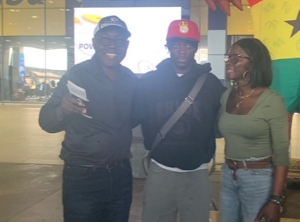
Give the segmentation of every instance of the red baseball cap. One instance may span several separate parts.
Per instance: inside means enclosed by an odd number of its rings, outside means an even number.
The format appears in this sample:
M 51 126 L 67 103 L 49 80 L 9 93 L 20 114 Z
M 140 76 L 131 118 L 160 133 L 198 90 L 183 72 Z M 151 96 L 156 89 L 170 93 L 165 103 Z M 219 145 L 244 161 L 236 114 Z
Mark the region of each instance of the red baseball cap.
M 198 42 L 200 41 L 200 33 L 198 27 L 198 25 L 194 22 L 186 19 L 182 19 L 180 20 L 175 20 L 170 23 L 168 30 L 167 37 L 166 39 L 169 40 L 175 38 L 180 38 L 187 39 Z

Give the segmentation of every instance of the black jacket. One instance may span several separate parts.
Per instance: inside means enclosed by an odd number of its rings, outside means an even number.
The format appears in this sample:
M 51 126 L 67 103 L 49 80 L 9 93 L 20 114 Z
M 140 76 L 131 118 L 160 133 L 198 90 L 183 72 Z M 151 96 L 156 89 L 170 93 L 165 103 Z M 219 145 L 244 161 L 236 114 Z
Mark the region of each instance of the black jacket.
M 67 163 L 80 165 L 93 164 L 104 164 L 109 163 L 115 160 L 131 158 L 130 148 L 132 137 L 132 132 L 130 118 L 134 90 L 137 82 L 137 77 L 127 68 L 120 66 L 121 78 L 115 82 L 111 81 L 102 71 L 95 56 L 90 60 L 86 61 L 72 67 L 61 79 L 54 93 L 46 104 L 42 108 L 40 112 L 39 121 L 41 128 L 48 132 L 53 133 L 61 131 L 65 131 L 65 135 L 60 156 Z M 63 115 L 61 104 L 63 96 L 68 93 L 66 84 L 68 80 L 85 89 L 89 100 L 87 104 L 87 112 L 93 119 L 87 118 L 79 114 Z
M 172 128 L 153 153 L 151 157 L 158 162 L 166 166 L 173 167 L 177 167 L 184 170 L 192 170 L 197 168 L 203 163 L 209 163 L 215 152 L 215 128 L 218 111 L 220 107 L 220 98 L 225 89 L 217 77 L 209 73 L 205 82 L 194 103 Z M 135 101 L 135 106 L 133 115 L 136 119 L 136 121 L 140 121 L 144 138 L 144 145 L 149 151 L 157 133 L 163 125 L 181 104 L 185 97 L 189 94 L 197 79 L 201 74 L 210 72 L 211 68 L 209 64 L 200 65 L 195 62 L 192 70 L 181 77 L 178 77 L 173 67 L 170 59 L 166 59 L 162 63 L 158 65 L 157 70 L 147 73 L 141 79 L 137 91 Z

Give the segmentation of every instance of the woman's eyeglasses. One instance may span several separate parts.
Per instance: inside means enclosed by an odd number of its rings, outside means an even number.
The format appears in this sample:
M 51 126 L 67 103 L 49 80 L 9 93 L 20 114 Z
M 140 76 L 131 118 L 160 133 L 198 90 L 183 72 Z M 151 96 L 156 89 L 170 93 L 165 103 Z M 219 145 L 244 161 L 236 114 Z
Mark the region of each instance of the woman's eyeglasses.
M 243 58 L 251 60 L 250 59 L 250 57 L 244 55 L 236 54 L 225 54 L 224 57 L 224 61 L 227 62 L 229 61 L 230 62 L 233 64 L 239 63 L 238 62 L 239 58 Z
M 102 37 L 94 37 L 94 38 L 97 42 L 99 44 L 103 46 L 108 46 L 112 44 L 112 43 L 118 47 L 122 47 L 126 46 L 128 41 L 126 40 L 128 39 L 114 39 Z

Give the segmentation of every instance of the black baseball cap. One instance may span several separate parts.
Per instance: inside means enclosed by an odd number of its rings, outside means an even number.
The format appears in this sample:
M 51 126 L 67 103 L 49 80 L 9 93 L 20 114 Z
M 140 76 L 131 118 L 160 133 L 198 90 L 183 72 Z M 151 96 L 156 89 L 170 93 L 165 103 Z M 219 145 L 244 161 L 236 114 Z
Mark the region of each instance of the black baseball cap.
M 94 32 L 94 36 L 100 31 L 101 31 L 108 27 L 119 27 L 124 30 L 128 38 L 129 36 L 130 38 L 131 34 L 128 30 L 126 23 L 118 17 L 114 15 L 111 16 L 103 17 L 99 22 L 95 28 Z

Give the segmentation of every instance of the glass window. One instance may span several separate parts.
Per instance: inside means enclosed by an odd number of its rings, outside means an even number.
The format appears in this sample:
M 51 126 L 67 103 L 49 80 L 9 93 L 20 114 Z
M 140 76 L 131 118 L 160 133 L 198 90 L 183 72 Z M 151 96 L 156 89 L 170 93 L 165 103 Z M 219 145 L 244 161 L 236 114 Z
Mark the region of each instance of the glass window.
M 62 9 L 46 9 L 46 35 L 58 36 L 64 36 L 66 33 L 66 25 L 65 19 L 66 18 L 65 11 L 67 10 L 60 8 Z
M 46 0 L 46 7 L 49 8 L 64 8 L 65 6 L 65 0 Z
M 4 79 L 4 99 L 18 101 L 31 100 L 36 101 L 43 97 L 44 92 L 41 86 L 42 80 L 45 75 L 45 39 L 42 37 L 5 37 L 4 40 L 4 44 L 3 48 L 4 52 L 4 75 L 3 73 Z
M 4 36 L 10 36 L 31 35 L 35 36 L 44 35 L 44 9 L 6 9 L 4 10 L 3 11 L 3 20 L 4 18 L 3 24 Z
M 42 99 L 47 99 L 51 96 L 59 81 L 62 76 L 73 63 L 73 55 L 71 59 L 69 56 L 71 52 L 71 56 L 74 49 L 69 46 L 73 46 L 73 38 L 69 37 L 46 37 L 46 51 L 45 64 L 46 68 L 45 73 L 46 71 L 44 78 L 41 77 L 41 81 L 43 86 L 44 94 Z
M 47 50 L 46 59 L 46 69 L 66 71 L 68 68 L 68 60 L 67 56 L 69 45 L 71 45 L 73 41 L 70 37 L 46 37 L 46 52 Z

